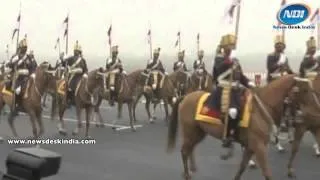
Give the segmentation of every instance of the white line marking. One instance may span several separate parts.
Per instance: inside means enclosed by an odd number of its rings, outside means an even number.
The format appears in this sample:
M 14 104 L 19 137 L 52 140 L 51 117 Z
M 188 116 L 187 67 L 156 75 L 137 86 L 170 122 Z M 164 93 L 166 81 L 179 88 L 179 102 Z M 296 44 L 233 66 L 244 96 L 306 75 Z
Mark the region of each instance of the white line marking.
M 113 127 L 117 128 L 118 131 L 118 129 L 122 130 L 126 129 L 131 128 L 130 126 L 118 125 L 113 125 L 108 123 L 104 123 L 105 126 Z M 79 121 L 78 120 L 70 118 L 64 118 L 64 121 L 75 122 Z M 52 117 L 44 115 L 43 114 L 43 118 L 51 119 L 50 118 Z M 143 127 L 143 125 L 134 125 L 135 128 Z M 92 124 L 96 125 L 98 123 L 94 122 L 90 122 L 90 124 Z M 85 121 L 81 121 L 84 123 L 85 123 Z

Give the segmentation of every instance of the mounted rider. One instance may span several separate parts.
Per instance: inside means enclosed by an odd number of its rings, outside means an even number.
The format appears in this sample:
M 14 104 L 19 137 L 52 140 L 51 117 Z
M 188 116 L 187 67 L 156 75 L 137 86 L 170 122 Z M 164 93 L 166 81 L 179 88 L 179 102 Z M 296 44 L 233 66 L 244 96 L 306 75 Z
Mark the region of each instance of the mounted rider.
M 29 63 L 29 58 L 30 58 L 27 53 L 28 46 L 26 36 L 24 39 L 20 41 L 18 46 L 17 53 L 13 55 L 9 63 L 11 67 L 12 71 L 11 82 L 8 84 L 11 84 L 11 90 L 13 90 L 15 95 L 15 107 L 19 105 L 19 102 L 22 97 L 21 98 L 21 93 L 25 86 L 29 77 L 29 76 L 32 72 L 31 63 Z
M 225 140 L 223 140 L 223 146 L 228 148 L 232 147 L 232 143 L 236 137 L 236 129 L 240 120 L 241 108 L 240 100 L 245 88 L 249 88 L 254 86 L 254 83 L 250 81 L 244 74 L 241 67 L 240 62 L 236 57 L 232 57 L 233 50 L 235 49 L 236 41 L 236 37 L 231 34 L 223 35 L 220 43 L 221 51 L 216 55 L 213 70 L 213 76 L 217 86 L 213 91 L 205 106 L 204 111 L 209 111 L 213 108 L 219 108 L 221 113 L 225 113 L 224 116 L 228 116 L 229 121 L 228 125 L 227 136 Z M 220 102 L 224 98 L 223 94 L 227 94 L 229 101 L 229 109 L 224 109 L 225 105 L 224 101 Z M 229 93 L 225 93 L 226 90 Z
M 317 74 L 317 69 L 318 71 L 320 67 L 319 64 L 320 63 L 319 60 L 315 55 L 316 51 L 316 41 L 314 37 L 310 37 L 310 39 L 306 42 L 307 50 L 307 51 L 300 65 L 300 70 L 299 68 L 300 76 L 303 78 L 313 79 Z
M 176 71 L 184 71 L 184 72 L 188 71 L 188 70 L 184 61 L 185 51 L 184 49 L 182 52 L 181 50 L 178 54 L 178 61 L 174 62 L 173 69 L 174 73 Z
M 161 48 L 156 48 L 158 49 L 154 49 L 153 54 L 153 58 L 149 60 L 147 65 L 144 71 L 144 74 L 148 77 L 145 82 L 145 87 L 148 87 L 149 85 L 150 76 L 153 75 L 154 83 L 153 81 L 152 88 L 154 91 L 160 88 L 160 85 L 158 86 L 158 78 L 160 75 L 160 84 L 162 82 L 165 75 L 165 70 L 163 65 L 160 59 L 159 60 L 160 52 Z
M 206 82 L 208 78 L 208 73 L 205 68 L 205 64 L 203 60 L 204 55 L 204 51 L 203 50 L 199 50 L 198 55 L 198 59 L 194 61 L 193 65 L 194 73 L 199 79 L 199 86 L 201 90 L 202 84 L 203 81 Z
M 107 90 L 110 91 L 110 94 L 109 103 L 112 107 L 113 106 L 116 99 L 117 95 L 115 91 L 115 81 L 116 75 L 124 73 L 123 72 L 123 66 L 121 61 L 118 57 L 118 46 L 113 46 L 111 49 L 111 57 L 108 58 L 106 64 L 106 68 L 108 75 L 108 77 L 107 78 L 109 83 L 108 84 Z
M 267 56 L 267 71 L 268 69 L 267 82 L 269 83 L 273 80 L 277 79 L 282 76 L 288 74 L 293 74 L 293 72 L 290 67 L 289 64 L 288 59 L 285 54 L 284 51 L 286 47 L 284 40 L 284 38 L 282 35 L 278 35 L 275 37 L 274 44 L 275 51 L 271 53 Z
M 74 99 L 77 87 L 82 77 L 88 78 L 87 77 L 88 70 L 86 61 L 82 56 L 82 49 L 77 40 L 76 43 L 74 47 L 74 52 L 73 50 L 74 55 L 65 59 L 64 61 L 67 69 L 66 74 L 67 72 L 67 97 L 68 105 L 72 104 L 76 101 Z

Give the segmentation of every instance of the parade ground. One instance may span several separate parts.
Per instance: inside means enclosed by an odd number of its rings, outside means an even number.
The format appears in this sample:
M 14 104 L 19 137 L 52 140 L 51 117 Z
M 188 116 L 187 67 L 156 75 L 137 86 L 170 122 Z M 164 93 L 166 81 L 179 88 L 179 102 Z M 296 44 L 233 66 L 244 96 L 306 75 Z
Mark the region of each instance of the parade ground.
M 48 149 L 56 152 L 62 154 L 62 161 L 60 170 L 58 175 L 47 178 L 49 180 L 87 180 L 89 179 L 100 180 L 177 180 L 182 179 L 182 164 L 179 143 L 173 154 L 166 154 L 166 145 L 167 129 L 164 119 L 164 109 L 157 108 L 157 118 L 154 124 L 149 124 L 147 120 L 147 116 L 142 103 L 137 109 L 137 132 L 131 132 L 128 123 L 128 113 L 124 105 L 123 118 L 115 123 L 118 125 L 115 131 L 111 128 L 111 124 L 116 118 L 116 107 L 110 107 L 105 103 L 101 110 L 105 119 L 106 126 L 98 129 L 95 125 L 91 125 L 90 132 L 91 137 L 95 140 L 95 144 L 45 144 L 40 147 Z M 221 147 L 221 142 L 208 136 L 198 147 L 195 151 L 198 168 L 198 172 L 192 176 L 194 180 L 223 180 L 232 179 L 236 172 L 241 159 L 241 150 L 238 146 L 234 157 L 226 161 L 220 160 L 220 155 L 223 150 Z M 320 160 L 316 158 L 312 147 L 313 141 L 312 137 L 308 134 L 304 139 L 299 153 L 295 162 L 297 178 L 302 180 L 313 180 L 320 176 L 319 166 Z M 68 134 L 65 138 L 57 133 L 57 123 L 53 122 L 48 119 L 49 109 L 45 107 L 44 114 L 45 136 L 41 139 L 81 139 L 85 133 L 82 131 L 79 137 L 73 137 L 71 133 L 76 124 L 76 118 L 74 109 L 68 110 L 65 116 Z M 277 152 L 275 148 L 270 146 L 269 161 L 271 165 L 274 179 L 279 180 L 287 179 L 286 174 L 287 170 L 286 166 L 289 158 L 289 152 L 281 153 Z M 1 148 L 0 159 L 0 168 L 5 171 L 5 160 L 9 152 L 16 148 L 29 145 L 18 145 L 8 144 L 8 140 L 12 135 L 6 119 L 6 114 L 1 118 L 0 131 L 0 136 L 3 136 L 4 142 L 0 144 Z M 15 122 L 17 131 L 21 137 L 31 136 L 32 132 L 28 117 L 24 115 L 20 115 Z M 249 169 L 245 172 L 243 180 L 253 180 L 262 179 L 261 172 L 259 169 Z M 289 146 L 287 143 L 286 147 L 288 150 Z

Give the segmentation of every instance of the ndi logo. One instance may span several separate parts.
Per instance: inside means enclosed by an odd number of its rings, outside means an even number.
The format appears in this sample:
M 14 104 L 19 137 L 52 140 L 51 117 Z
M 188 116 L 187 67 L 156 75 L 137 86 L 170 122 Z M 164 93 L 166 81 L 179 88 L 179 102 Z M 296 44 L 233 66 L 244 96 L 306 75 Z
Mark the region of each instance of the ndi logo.
M 293 4 L 289 4 L 284 6 L 278 11 L 277 16 L 278 22 L 284 25 L 273 26 L 274 29 L 313 29 L 316 27 L 313 25 L 296 25 L 303 22 L 306 20 L 307 20 L 311 13 L 311 11 L 308 5 L 299 3 L 295 3 Z

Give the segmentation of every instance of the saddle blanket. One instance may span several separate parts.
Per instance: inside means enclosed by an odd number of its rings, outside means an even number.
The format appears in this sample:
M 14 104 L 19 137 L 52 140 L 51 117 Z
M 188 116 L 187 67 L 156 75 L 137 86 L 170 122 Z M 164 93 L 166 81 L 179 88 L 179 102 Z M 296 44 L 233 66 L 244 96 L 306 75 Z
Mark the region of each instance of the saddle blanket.
M 195 116 L 195 120 L 198 121 L 204 122 L 217 125 L 221 125 L 223 124 L 223 120 L 221 120 L 221 114 L 220 110 L 217 110 L 213 108 L 209 108 L 211 109 L 207 112 L 204 112 L 203 109 L 204 105 L 206 101 L 210 95 L 210 93 L 204 93 L 200 98 L 198 102 Z M 242 112 L 242 116 L 239 122 L 239 127 L 246 128 L 249 126 L 250 116 L 251 118 L 252 104 L 252 94 L 250 93 L 247 94 L 246 97 L 244 105 Z
M 59 80 L 57 83 L 57 92 L 62 95 L 65 95 L 66 89 L 65 90 L 65 85 L 66 81 L 64 80 Z
M 0 91 L 4 94 L 8 96 L 12 96 L 13 94 L 13 90 L 11 88 L 11 83 L 13 82 L 9 82 L 5 83 L 2 90 Z M 23 82 L 22 84 L 21 82 L 21 94 L 24 94 L 24 97 L 26 97 L 26 93 L 28 92 L 27 89 L 27 87 L 28 89 L 31 83 L 29 78 L 28 80 Z

